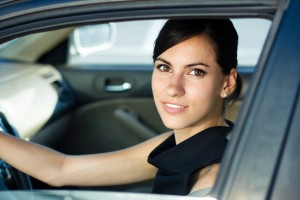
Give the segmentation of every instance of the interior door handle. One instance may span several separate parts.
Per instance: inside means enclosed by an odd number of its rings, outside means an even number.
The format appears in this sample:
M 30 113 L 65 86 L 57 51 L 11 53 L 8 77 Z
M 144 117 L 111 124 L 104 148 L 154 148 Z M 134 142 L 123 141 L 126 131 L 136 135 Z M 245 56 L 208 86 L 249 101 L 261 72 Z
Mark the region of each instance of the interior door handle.
M 116 84 L 108 83 L 106 84 L 105 89 L 108 92 L 123 92 L 131 89 L 132 87 L 131 83 L 127 82 L 124 82 L 120 84 Z

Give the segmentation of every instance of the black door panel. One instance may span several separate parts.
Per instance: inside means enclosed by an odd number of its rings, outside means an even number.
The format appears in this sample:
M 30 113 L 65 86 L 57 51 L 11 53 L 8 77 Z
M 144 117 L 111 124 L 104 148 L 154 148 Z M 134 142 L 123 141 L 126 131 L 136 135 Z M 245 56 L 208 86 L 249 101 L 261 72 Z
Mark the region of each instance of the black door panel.
M 123 66 L 118 67 L 112 66 L 101 68 L 90 68 L 86 69 L 70 68 L 61 68 L 60 71 L 71 86 L 76 94 L 77 100 L 80 103 L 85 103 L 92 102 L 96 100 L 101 100 L 110 98 L 131 97 L 152 97 L 151 82 L 152 70 L 152 66 L 129 67 Z M 117 88 L 123 85 L 123 84 L 130 84 L 130 88 L 126 88 L 126 85 L 124 90 L 113 90 L 108 88 Z
M 74 113 L 68 130 L 62 142 L 62 146 L 60 147 L 60 151 L 70 154 L 80 154 L 106 152 L 125 148 L 141 142 L 167 130 L 162 123 L 155 107 L 153 99 L 149 98 L 125 98 L 121 99 L 100 101 L 82 107 L 75 112 Z

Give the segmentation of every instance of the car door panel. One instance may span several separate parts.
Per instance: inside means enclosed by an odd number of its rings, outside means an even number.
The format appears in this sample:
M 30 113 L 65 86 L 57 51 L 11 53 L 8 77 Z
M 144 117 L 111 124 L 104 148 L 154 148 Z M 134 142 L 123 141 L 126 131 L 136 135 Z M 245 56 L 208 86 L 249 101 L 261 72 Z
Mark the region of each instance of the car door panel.
M 86 103 L 91 102 L 97 100 L 101 100 L 110 98 L 131 97 L 152 97 L 151 84 L 152 66 L 135 66 L 134 68 L 125 66 L 104 66 L 91 68 L 90 67 L 80 68 L 60 68 L 61 73 L 66 79 L 69 83 L 75 92 L 77 99 L 78 103 Z M 126 84 L 130 84 L 130 88 L 126 89 L 122 91 L 114 91 L 108 90 L 109 86 L 119 86 L 125 83 Z
M 117 150 L 125 148 L 141 142 L 167 130 L 163 125 L 159 117 L 152 99 L 148 98 L 128 98 L 124 99 L 119 99 L 95 102 L 82 107 L 74 112 L 70 123 L 71 125 L 65 135 L 65 137 L 62 141 L 63 146 L 59 149 L 66 153 L 73 154 L 92 153 L 96 153 Z
M 125 66 L 120 71 L 120 67 L 110 66 L 104 68 L 84 69 L 73 68 L 61 69 L 60 71 L 75 92 L 76 99 L 80 105 L 78 109 L 74 112 L 70 127 L 65 136 L 60 149 L 64 152 L 75 154 L 110 151 L 120 149 L 136 144 L 168 130 L 162 123 L 157 111 L 152 97 L 151 84 L 151 80 L 152 70 L 148 67 L 143 67 L 131 69 Z M 118 91 L 120 87 L 125 84 L 130 84 L 130 88 L 126 89 L 122 88 Z M 109 86 L 114 86 L 118 90 L 108 91 Z
M 300 117 L 300 91 L 298 88 L 298 97 L 294 105 L 295 110 L 291 118 L 290 127 L 286 134 L 284 141 L 283 139 L 281 154 L 282 155 L 278 160 L 278 165 L 276 170 L 274 174 L 277 174 L 273 178 L 274 183 L 274 187 L 270 188 L 272 192 L 270 199 L 274 200 L 285 199 L 299 199 L 299 187 L 300 175 L 299 173 L 300 163 L 299 159 L 297 159 L 300 153 L 299 143 L 300 139 L 300 133 L 299 135 L 300 125 L 299 121 Z

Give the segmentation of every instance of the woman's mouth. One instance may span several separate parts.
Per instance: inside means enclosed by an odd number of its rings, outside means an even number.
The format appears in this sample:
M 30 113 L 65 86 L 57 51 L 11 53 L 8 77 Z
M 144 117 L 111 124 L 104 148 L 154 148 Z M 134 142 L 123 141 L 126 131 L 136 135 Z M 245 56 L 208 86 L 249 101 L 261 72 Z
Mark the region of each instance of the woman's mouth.
M 181 113 L 185 111 L 188 107 L 189 106 L 185 106 L 178 104 L 167 102 L 162 102 L 163 108 L 167 113 L 174 114 Z

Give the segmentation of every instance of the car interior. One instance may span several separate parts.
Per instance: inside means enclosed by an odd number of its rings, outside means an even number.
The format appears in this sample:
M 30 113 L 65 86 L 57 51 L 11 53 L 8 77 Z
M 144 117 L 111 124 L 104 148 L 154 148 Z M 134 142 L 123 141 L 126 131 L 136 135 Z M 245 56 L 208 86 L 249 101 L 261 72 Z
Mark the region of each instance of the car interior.
M 137 144 L 158 134 L 169 131 L 163 124 L 156 110 L 152 96 L 151 87 L 152 62 L 151 57 L 151 51 L 156 35 L 165 20 L 139 20 L 141 21 L 116 22 L 64 28 L 32 34 L 15 39 L 0 46 L 0 110 L 2 130 L 27 140 L 47 146 L 64 153 L 74 155 L 105 152 L 117 150 Z M 264 45 L 271 23 L 268 19 L 254 19 L 233 19 L 240 38 L 238 70 L 243 80 L 243 92 L 239 98 L 226 112 L 227 119 L 235 122 L 243 100 L 247 95 L 247 89 Z M 109 187 L 100 187 L 105 190 L 112 190 L 142 192 L 150 192 L 151 182 L 145 182 L 127 186 Z M 51 187 L 31 178 L 33 188 L 51 188 Z M 262 28 L 258 30 L 254 28 L 253 24 L 260 24 Z

